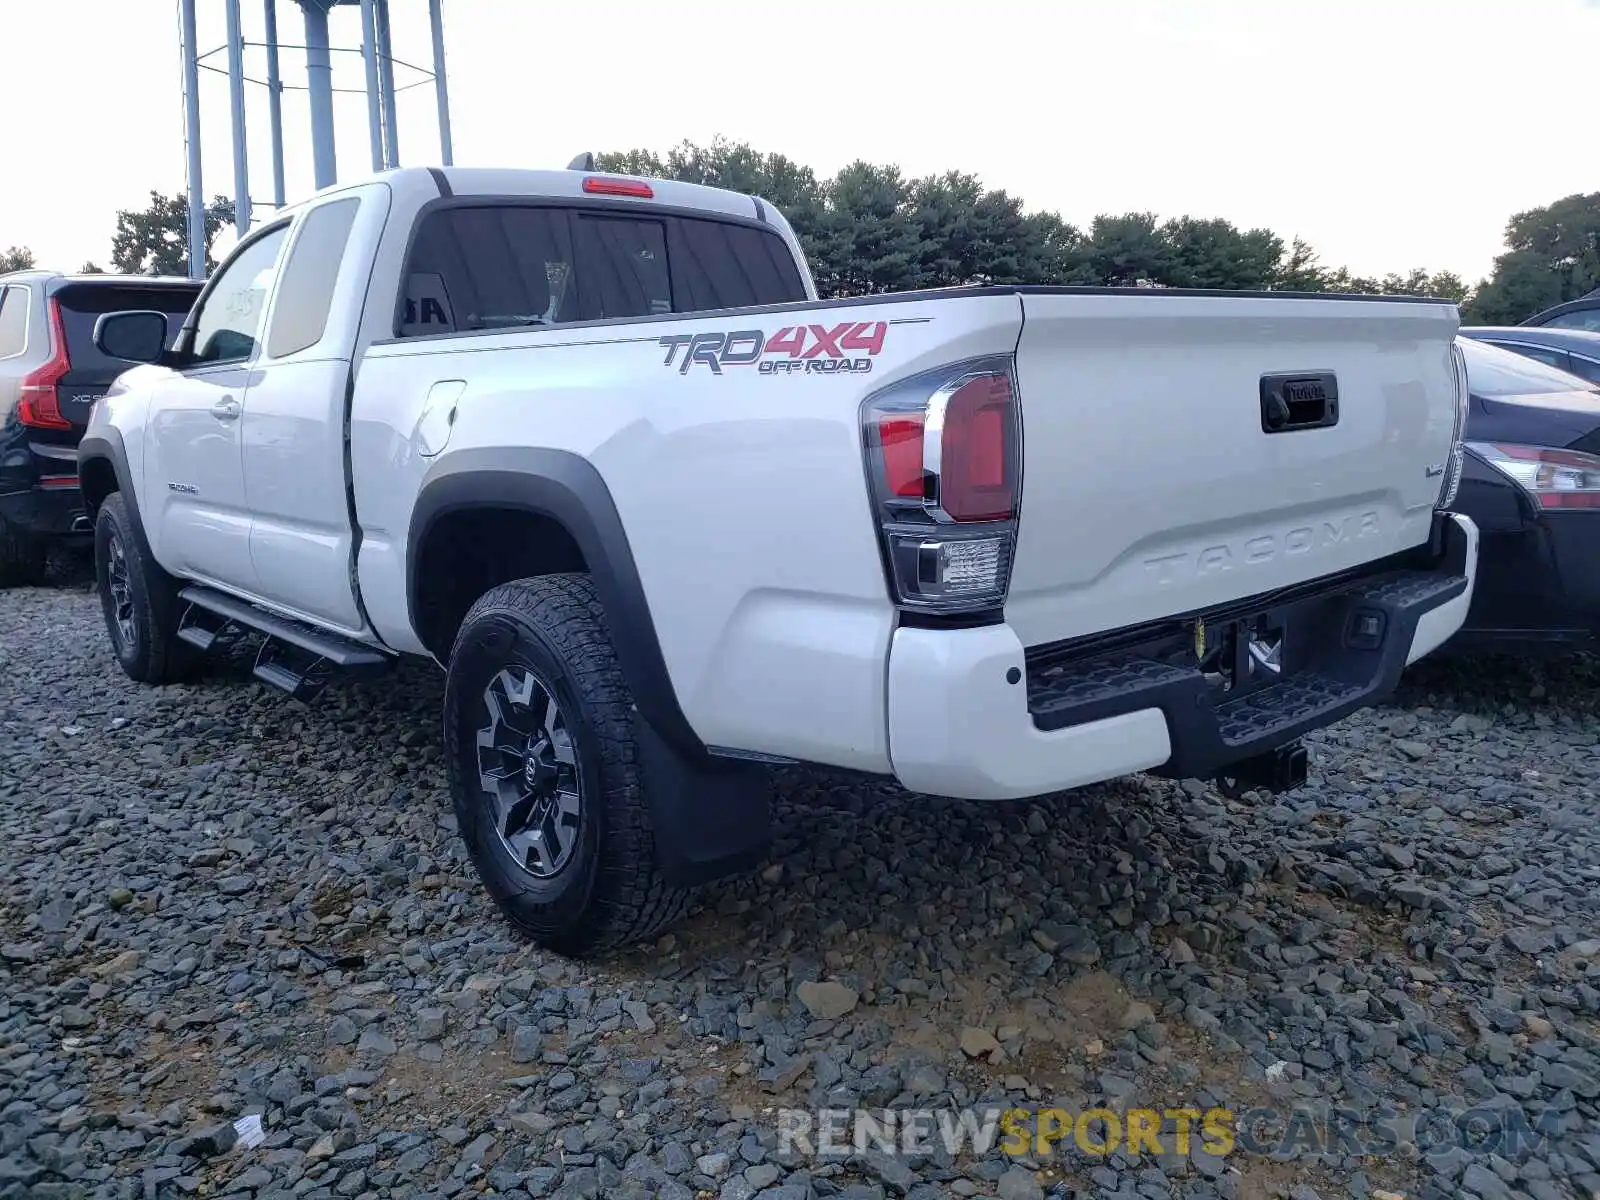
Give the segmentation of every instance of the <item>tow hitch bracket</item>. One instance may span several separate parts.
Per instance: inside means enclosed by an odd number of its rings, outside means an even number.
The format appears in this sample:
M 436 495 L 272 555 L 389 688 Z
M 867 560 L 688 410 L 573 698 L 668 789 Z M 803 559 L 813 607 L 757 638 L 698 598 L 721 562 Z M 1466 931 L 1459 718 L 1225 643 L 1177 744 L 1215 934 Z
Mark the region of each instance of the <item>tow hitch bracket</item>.
M 1262 790 L 1272 794 L 1279 794 L 1301 786 L 1306 781 L 1308 760 L 1306 748 L 1298 741 L 1266 753 L 1238 761 L 1217 774 L 1216 783 L 1218 790 L 1227 798 L 1236 799 L 1251 791 Z

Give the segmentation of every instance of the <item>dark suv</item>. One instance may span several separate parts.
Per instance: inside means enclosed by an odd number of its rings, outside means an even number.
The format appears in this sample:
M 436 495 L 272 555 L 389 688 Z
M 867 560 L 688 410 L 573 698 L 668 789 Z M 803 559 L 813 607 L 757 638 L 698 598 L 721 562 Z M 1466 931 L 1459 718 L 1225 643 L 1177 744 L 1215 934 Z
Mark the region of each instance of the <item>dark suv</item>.
M 177 333 L 202 284 L 190 279 L 109 275 L 65 276 L 43 270 L 0 275 L 0 587 L 37 583 L 43 577 L 50 538 L 90 533 L 79 490 L 75 452 L 95 400 L 104 394 L 116 376 L 134 364 L 107 356 L 93 345 L 93 331 L 99 315 L 133 308 L 168 313 L 170 337 Z

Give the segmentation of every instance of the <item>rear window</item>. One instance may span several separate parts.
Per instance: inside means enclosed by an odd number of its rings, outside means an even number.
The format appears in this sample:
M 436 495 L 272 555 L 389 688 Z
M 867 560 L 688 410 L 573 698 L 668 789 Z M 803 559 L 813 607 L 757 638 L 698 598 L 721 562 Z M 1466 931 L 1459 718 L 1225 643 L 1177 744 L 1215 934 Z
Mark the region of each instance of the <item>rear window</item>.
M 1466 361 L 1470 390 L 1476 395 L 1489 398 L 1524 395 L 1535 395 L 1589 389 L 1592 385 L 1577 376 L 1516 353 L 1464 337 L 1458 340 Z
M 579 296 L 584 319 L 607 319 L 670 314 L 675 311 L 667 250 L 666 227 L 662 221 L 581 214 L 577 219 L 577 249 Z
M 398 332 L 401 337 L 484 329 L 550 325 L 573 321 L 643 317 L 806 300 L 805 285 L 787 245 L 775 232 L 730 222 L 655 213 L 518 204 L 488 204 L 441 207 L 423 217 L 408 258 Z
M 1543 323 L 1548 326 L 1595 332 L 1600 332 L 1600 306 L 1576 310 L 1561 314 Z
M 99 315 L 112 312 L 138 310 L 158 311 L 167 314 L 169 347 L 174 341 L 199 291 L 198 283 L 192 292 L 179 288 L 152 288 L 129 285 L 110 286 L 89 284 L 65 286 L 55 294 L 67 342 L 68 354 L 74 371 L 107 368 L 119 372 L 128 365 L 125 361 L 105 356 L 93 343 L 93 331 Z
M 806 300 L 804 285 L 787 244 L 779 237 L 747 226 L 697 219 L 681 219 L 675 223 L 679 236 L 672 248 L 673 273 L 683 294 L 679 299 L 684 311 L 738 307 L 777 303 L 794 303 Z
M 25 350 L 28 322 L 29 294 L 28 289 L 19 286 L 0 287 L 0 358 L 12 357 Z

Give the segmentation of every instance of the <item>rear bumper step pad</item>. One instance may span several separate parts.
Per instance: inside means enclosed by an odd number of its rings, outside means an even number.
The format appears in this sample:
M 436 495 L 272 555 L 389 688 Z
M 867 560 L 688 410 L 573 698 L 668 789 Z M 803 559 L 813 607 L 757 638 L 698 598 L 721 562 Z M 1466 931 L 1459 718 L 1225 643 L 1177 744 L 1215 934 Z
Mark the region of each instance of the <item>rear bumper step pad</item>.
M 1368 574 L 1341 579 L 1280 601 L 1264 596 L 1259 607 L 1232 604 L 1227 612 L 1161 624 L 1143 637 L 1122 638 L 1115 649 L 1065 646 L 1030 652 L 1027 677 L 1028 705 L 1035 727 L 1048 731 L 1151 708 L 1162 710 L 1169 728 L 1173 756 L 1155 774 L 1207 778 L 1229 764 L 1274 749 L 1384 696 L 1398 684 L 1421 616 L 1460 595 L 1467 586 L 1465 537 L 1450 523 L 1429 563 L 1387 561 Z M 1270 657 L 1275 671 L 1252 657 Z

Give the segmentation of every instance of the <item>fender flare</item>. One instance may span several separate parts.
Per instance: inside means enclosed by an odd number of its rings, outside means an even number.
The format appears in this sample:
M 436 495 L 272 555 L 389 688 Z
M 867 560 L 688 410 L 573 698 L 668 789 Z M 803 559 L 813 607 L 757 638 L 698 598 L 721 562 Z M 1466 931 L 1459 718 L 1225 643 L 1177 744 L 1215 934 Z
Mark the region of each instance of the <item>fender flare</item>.
M 102 430 L 86 434 L 79 443 L 77 457 L 80 480 L 85 466 L 92 462 L 107 462 L 111 467 L 117 482 L 117 490 L 123 496 L 132 519 L 134 535 L 141 553 L 151 564 L 156 562 L 145 533 L 137 494 L 129 466 L 125 444 L 120 430 L 111 425 Z M 86 510 L 92 522 L 98 515 L 99 501 L 91 501 L 86 490 L 84 496 Z
M 681 710 L 662 652 L 624 526 L 607 485 L 593 464 L 575 453 L 545 448 L 507 448 L 465 449 L 449 454 L 426 473 L 412 512 L 407 545 L 407 614 L 414 631 L 419 628 L 419 552 L 433 526 L 447 514 L 471 508 L 511 508 L 551 519 L 564 526 L 579 547 L 605 611 L 618 661 L 640 715 L 670 747 L 699 761 L 707 758 L 707 750 Z

